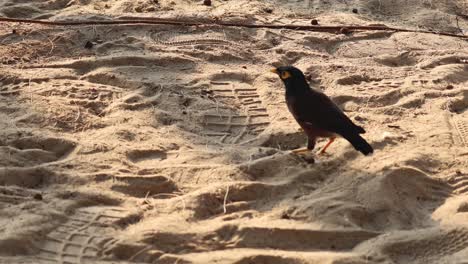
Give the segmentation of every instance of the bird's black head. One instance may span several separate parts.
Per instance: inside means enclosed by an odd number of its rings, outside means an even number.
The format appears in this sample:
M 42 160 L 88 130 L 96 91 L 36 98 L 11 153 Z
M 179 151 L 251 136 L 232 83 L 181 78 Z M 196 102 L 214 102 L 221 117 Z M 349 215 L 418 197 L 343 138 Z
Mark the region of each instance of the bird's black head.
M 310 89 L 308 85 L 304 75 L 301 70 L 297 69 L 296 67 L 290 66 L 282 66 L 271 70 L 271 72 L 278 74 L 278 75 L 281 79 L 285 85 L 287 92 L 298 92 Z

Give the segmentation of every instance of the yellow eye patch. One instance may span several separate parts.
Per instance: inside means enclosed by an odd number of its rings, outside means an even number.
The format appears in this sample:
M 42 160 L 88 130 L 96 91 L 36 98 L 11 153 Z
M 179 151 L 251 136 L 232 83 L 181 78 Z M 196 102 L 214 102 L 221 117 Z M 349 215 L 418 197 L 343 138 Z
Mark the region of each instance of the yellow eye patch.
M 280 78 L 284 80 L 291 77 L 291 74 L 287 71 L 283 71 L 282 73 L 281 71 Z

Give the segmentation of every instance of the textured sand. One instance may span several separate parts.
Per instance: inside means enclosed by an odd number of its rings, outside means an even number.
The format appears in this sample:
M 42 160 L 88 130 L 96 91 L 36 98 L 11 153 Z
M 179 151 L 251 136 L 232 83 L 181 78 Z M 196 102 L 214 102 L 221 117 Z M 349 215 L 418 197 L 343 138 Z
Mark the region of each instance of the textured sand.
M 468 264 L 468 41 L 431 34 L 379 32 L 357 32 L 348 35 L 287 30 L 139 25 L 52 27 L 0 22 L 0 263 L 280 263 L 451 263 Z M 172 18 L 207 17 L 236 21 L 309 25 L 314 17 L 323 25 L 382 25 L 468 34 L 468 5 L 467 1 L 380 0 L 213 1 L 213 7 L 202 6 L 201 1 L 167 0 L 2 0 L 0 4 L 0 15 L 19 18 L 64 19 L 99 19 L 124 16 L 155 16 Z M 374 156 L 364 157 L 342 139 L 330 146 L 330 155 L 319 157 L 314 165 L 286 151 L 306 144 L 305 138 L 285 107 L 283 86 L 277 76 L 268 72 L 272 65 L 293 64 L 304 71 L 313 86 L 321 88 L 339 104 L 352 119 L 367 130 L 365 136 L 375 149 Z M 91 49 L 84 48 L 86 41 L 95 43 Z

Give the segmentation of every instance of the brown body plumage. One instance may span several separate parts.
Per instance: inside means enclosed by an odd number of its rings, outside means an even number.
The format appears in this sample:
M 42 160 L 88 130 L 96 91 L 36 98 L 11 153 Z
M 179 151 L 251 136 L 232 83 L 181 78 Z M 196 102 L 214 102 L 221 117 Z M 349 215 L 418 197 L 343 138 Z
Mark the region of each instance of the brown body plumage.
M 332 100 L 323 93 L 314 89 L 310 88 L 302 72 L 297 68 L 289 66 L 275 68 L 277 69 L 271 70 L 279 75 L 286 87 L 286 100 L 288 108 L 298 123 L 308 136 L 308 144 L 307 149 L 312 150 L 315 146 L 316 139 L 320 137 L 329 138 L 329 142 L 322 151 L 322 154 L 334 140 L 338 136 L 343 137 L 353 145 L 355 149 L 367 155 L 373 152 L 372 147 L 359 135 L 366 132 L 363 128 L 354 124 L 339 108 Z

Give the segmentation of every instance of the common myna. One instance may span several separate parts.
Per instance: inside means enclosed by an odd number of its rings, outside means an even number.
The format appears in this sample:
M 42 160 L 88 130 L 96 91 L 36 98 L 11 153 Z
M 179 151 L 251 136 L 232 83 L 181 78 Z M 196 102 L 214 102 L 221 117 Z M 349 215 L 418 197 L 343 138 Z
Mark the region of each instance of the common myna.
M 332 100 L 323 93 L 309 87 L 304 75 L 300 70 L 292 66 L 285 66 L 270 70 L 279 75 L 286 88 L 286 102 L 289 110 L 302 128 L 308 136 L 308 141 L 307 148 L 294 150 L 294 154 L 313 150 L 315 146 L 317 137 L 325 137 L 330 140 L 320 152 L 322 155 L 337 136 L 341 136 L 351 143 L 355 149 L 367 155 L 373 152 L 373 148 L 358 134 L 366 133 L 363 128 L 354 124 L 339 108 Z

